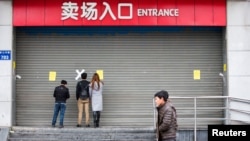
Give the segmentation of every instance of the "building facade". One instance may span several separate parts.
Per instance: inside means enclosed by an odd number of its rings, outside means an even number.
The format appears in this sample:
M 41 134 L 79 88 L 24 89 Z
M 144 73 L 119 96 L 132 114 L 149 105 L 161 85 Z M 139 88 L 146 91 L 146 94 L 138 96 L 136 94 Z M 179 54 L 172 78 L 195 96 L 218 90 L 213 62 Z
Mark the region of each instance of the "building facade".
M 49 125 L 52 117 L 54 100 L 52 94 L 55 86 L 59 85 L 60 79 L 65 79 L 69 82 L 68 86 L 72 97 L 67 102 L 68 106 L 65 119 L 65 125 L 75 125 L 77 120 L 77 109 L 75 95 L 75 84 L 80 80 L 79 73 L 87 72 L 89 81 L 94 72 L 98 72 L 105 83 L 104 87 L 104 110 L 102 116 L 102 124 L 108 126 L 151 126 L 153 122 L 153 94 L 162 89 L 168 90 L 171 96 L 180 97 L 215 96 L 229 96 L 249 99 L 248 90 L 249 78 L 247 61 L 250 42 L 248 38 L 250 33 L 250 18 L 249 14 L 250 2 L 246 0 L 208 0 L 204 2 L 200 0 L 174 0 L 166 2 L 162 0 L 146 2 L 140 0 L 120 1 L 103 1 L 99 0 L 91 1 L 76 0 L 71 2 L 56 0 L 52 2 L 48 0 L 36 1 L 0 0 L 0 22 L 1 58 L 0 63 L 1 69 L 0 120 L 0 126 L 24 126 Z M 200 117 L 222 118 L 225 116 L 223 111 L 219 110 L 198 113 Z M 222 107 L 224 103 L 220 100 L 207 99 L 197 104 Z M 193 103 L 192 101 L 179 99 L 174 101 L 176 107 L 187 107 Z M 180 109 L 179 113 L 180 117 L 191 116 L 192 110 Z M 242 116 L 237 113 L 230 113 L 235 120 L 249 120 L 248 117 Z M 180 120 L 180 126 L 184 128 L 193 126 L 187 121 Z M 207 120 L 203 125 L 222 123 L 217 121 Z M 240 105 L 232 105 L 243 109 L 248 108 Z

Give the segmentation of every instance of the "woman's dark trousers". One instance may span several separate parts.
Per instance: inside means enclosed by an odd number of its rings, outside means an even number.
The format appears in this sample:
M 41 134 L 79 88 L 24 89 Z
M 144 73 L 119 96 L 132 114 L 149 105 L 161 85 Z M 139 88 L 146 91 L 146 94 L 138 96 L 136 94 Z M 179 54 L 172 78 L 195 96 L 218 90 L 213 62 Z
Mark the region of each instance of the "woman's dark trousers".
M 100 113 L 102 112 L 98 111 L 94 111 L 93 113 L 94 127 L 99 127 L 100 117 Z

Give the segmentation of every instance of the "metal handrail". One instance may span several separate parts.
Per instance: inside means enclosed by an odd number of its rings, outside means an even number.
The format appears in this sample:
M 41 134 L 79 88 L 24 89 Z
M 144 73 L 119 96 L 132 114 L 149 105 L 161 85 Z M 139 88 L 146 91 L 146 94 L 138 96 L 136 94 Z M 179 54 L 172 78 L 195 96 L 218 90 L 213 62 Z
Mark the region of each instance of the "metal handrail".
M 230 112 L 235 111 L 239 112 L 243 114 L 246 114 L 250 116 L 250 111 L 246 110 L 241 110 L 233 108 L 230 108 L 231 101 L 232 102 L 240 102 L 240 104 L 245 103 L 249 105 L 250 105 L 250 99 L 245 99 L 236 97 L 226 96 L 199 96 L 195 97 L 170 97 L 170 99 L 193 99 L 194 103 L 193 102 L 193 107 L 185 107 L 185 108 L 194 110 L 194 117 L 182 118 L 180 119 L 190 119 L 194 120 L 194 141 L 196 141 L 197 137 L 197 119 L 201 120 L 210 119 L 222 120 L 224 121 L 226 125 L 231 123 L 232 120 L 236 120 L 230 117 Z M 217 109 L 226 110 L 223 112 L 226 112 L 226 117 L 220 118 L 201 118 L 197 118 L 197 109 L 200 110 L 206 110 L 211 109 L 209 110 Z M 197 100 L 201 99 L 205 99 L 207 98 L 223 99 L 227 101 L 225 101 L 225 106 L 221 107 L 201 107 L 197 107 Z M 153 98 L 154 118 L 154 128 L 156 128 L 156 109 L 154 100 Z M 250 121 L 243 121 L 242 119 L 242 122 L 250 122 Z

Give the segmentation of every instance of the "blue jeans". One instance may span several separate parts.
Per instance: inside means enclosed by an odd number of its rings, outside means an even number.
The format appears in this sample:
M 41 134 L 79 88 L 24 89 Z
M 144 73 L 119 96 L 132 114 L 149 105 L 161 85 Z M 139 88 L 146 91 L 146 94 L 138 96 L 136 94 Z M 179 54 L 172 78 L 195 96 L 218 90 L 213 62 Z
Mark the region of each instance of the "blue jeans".
M 60 111 L 60 125 L 63 126 L 64 118 L 64 116 L 66 108 L 66 103 L 55 103 L 54 109 L 54 113 L 52 121 L 52 125 L 55 125 L 56 123 L 57 118 Z

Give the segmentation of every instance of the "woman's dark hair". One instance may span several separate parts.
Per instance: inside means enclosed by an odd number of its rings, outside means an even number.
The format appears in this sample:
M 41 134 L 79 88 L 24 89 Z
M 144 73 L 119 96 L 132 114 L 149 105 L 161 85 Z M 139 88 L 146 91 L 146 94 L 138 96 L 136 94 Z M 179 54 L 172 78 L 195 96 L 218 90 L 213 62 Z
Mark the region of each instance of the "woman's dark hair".
M 167 101 L 167 100 L 169 96 L 168 92 L 164 90 L 162 90 L 158 92 L 153 96 L 156 97 L 157 97 L 161 99 L 162 98 L 165 100 L 163 101 Z

